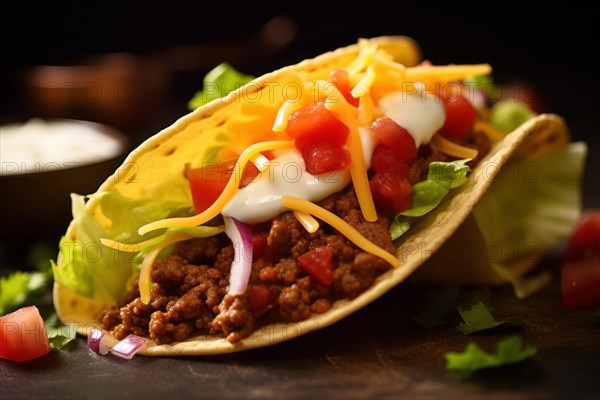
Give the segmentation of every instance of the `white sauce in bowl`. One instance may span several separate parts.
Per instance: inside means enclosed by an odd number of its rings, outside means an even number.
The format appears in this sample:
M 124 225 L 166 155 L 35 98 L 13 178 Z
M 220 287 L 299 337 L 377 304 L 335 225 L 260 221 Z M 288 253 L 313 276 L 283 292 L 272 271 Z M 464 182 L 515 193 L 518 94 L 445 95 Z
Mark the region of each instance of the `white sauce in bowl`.
M 11 175 L 40 172 L 70 168 L 111 159 L 119 155 L 123 149 L 123 143 L 116 138 L 101 131 L 92 124 L 76 121 L 63 120 L 49 121 L 38 119 L 32 119 L 24 124 L 8 124 L 0 127 L 0 160 L 1 164 L 0 175 Z

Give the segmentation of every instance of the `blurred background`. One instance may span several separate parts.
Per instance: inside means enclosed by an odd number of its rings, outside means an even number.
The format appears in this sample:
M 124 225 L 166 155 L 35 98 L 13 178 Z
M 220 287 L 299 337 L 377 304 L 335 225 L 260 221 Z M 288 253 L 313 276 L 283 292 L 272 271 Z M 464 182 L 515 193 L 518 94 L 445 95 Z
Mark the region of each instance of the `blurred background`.
M 600 191 L 597 181 L 600 168 L 597 117 L 597 68 L 595 64 L 599 35 L 595 13 L 571 2 L 556 6 L 526 7 L 523 3 L 487 2 L 435 5 L 425 2 L 395 2 L 390 4 L 352 1 L 336 4 L 321 2 L 255 2 L 239 5 L 232 2 L 188 2 L 170 1 L 158 7 L 146 2 L 93 2 L 58 1 L 35 4 L 11 0 L 2 4 L 2 57 L 0 80 L 0 124 L 26 121 L 32 117 L 53 118 L 72 118 L 100 123 L 122 133 L 125 154 L 142 141 L 187 113 L 187 102 L 201 86 L 204 73 L 225 60 L 244 73 L 257 75 L 354 42 L 357 38 L 384 35 L 407 35 L 418 41 L 426 58 L 436 64 L 489 62 L 493 67 L 495 81 L 506 84 L 518 84 L 524 96 L 539 109 L 556 113 L 565 117 L 575 139 L 588 141 L 589 153 L 584 188 L 584 207 L 600 208 Z M 60 205 L 36 220 L 25 217 L 45 203 L 44 196 L 34 191 L 25 193 L 28 203 L 20 199 L 21 213 L 13 213 L 14 221 L 2 214 L 0 250 L 0 268 L 23 268 L 28 253 L 34 243 L 57 244 L 69 221 L 70 202 L 67 196 Z M 118 156 L 114 163 L 86 176 L 84 183 L 72 178 L 68 190 L 93 191 L 119 161 Z M 3 181 L 1 192 L 4 199 L 19 195 L 22 190 Z

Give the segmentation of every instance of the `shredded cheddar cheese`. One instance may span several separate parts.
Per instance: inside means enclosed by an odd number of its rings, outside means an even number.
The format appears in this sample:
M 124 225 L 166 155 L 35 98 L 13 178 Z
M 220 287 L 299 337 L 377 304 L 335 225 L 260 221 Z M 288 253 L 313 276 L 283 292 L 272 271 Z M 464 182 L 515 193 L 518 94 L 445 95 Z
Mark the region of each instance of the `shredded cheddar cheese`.
M 394 267 L 399 267 L 399 261 L 395 256 L 368 240 L 349 224 L 336 215 L 313 203 L 303 199 L 291 196 L 282 196 L 282 204 L 289 209 L 301 211 L 313 215 L 322 220 L 336 229 L 358 247 L 384 260 Z
M 430 144 L 441 152 L 454 157 L 465 159 L 473 159 L 477 157 L 478 151 L 472 148 L 468 147 L 462 146 L 449 140 L 445 138 L 439 134 L 435 134 Z
M 370 89 L 375 80 L 376 74 L 373 66 L 369 66 L 367 69 L 365 74 L 357 84 L 351 91 L 351 95 L 356 98 L 358 98 L 366 94 Z
M 501 141 L 505 136 L 493 126 L 490 122 L 478 119 L 475 122 L 473 126 L 473 130 L 483 132 L 491 141 L 496 142 Z
M 418 66 L 406 69 L 406 79 L 410 81 L 419 81 L 431 79 L 435 79 L 441 82 L 447 82 L 465 79 L 466 77 L 473 76 L 473 77 L 487 75 L 491 72 L 491 66 L 488 64 L 478 64 L 474 65 L 458 65 L 436 66 Z
M 353 156 L 354 154 L 350 168 L 351 177 L 362 213 L 365 220 L 372 222 L 377 220 L 377 215 L 369 184 L 366 165 L 363 156 L 362 142 L 358 130 L 357 121 L 358 117 L 356 108 L 352 107 L 339 92 L 330 98 L 332 100 L 325 103 L 325 107 L 336 115 L 337 118 L 349 128 L 349 135 L 347 145 L 348 149 Z
M 269 167 L 269 160 L 267 157 L 260 153 L 258 153 L 249 160 L 255 165 L 259 172 L 263 172 L 265 170 Z
M 187 240 L 194 237 L 183 233 L 175 234 L 153 247 L 145 257 L 142 263 L 140 271 L 139 282 L 140 299 L 144 304 L 148 304 L 150 301 L 150 273 L 153 262 L 163 249 L 174 243 Z
M 276 150 L 294 147 L 294 141 L 271 141 L 269 142 L 263 142 L 255 144 L 247 148 L 240 156 L 238 160 L 239 168 L 235 168 L 223 191 L 214 203 L 203 212 L 190 217 L 170 218 L 157 221 L 150 223 L 139 228 L 138 233 L 142 235 L 155 230 L 165 228 L 179 227 L 183 228 L 201 225 L 218 215 L 229 201 L 234 196 L 238 189 L 238 182 L 240 182 L 241 174 L 249 160 L 258 153 L 269 150 Z
M 135 244 L 131 244 L 119 242 L 110 239 L 102 238 L 101 237 L 100 241 L 103 245 L 113 249 L 125 252 L 138 252 L 146 248 L 154 245 L 159 243 L 163 238 L 159 236 L 159 237 L 146 240 Z
M 303 80 L 299 74 L 293 73 L 290 72 L 291 80 L 287 84 L 293 83 L 300 89 L 299 98 L 290 98 L 285 100 L 278 110 L 272 129 L 275 132 L 284 132 L 286 129 L 290 115 L 302 108 L 311 104 L 314 102 L 314 97 L 307 83 Z
M 302 211 L 294 210 L 293 214 L 295 217 L 306 230 L 307 232 L 312 233 L 316 232 L 319 228 L 319 222 L 309 214 Z

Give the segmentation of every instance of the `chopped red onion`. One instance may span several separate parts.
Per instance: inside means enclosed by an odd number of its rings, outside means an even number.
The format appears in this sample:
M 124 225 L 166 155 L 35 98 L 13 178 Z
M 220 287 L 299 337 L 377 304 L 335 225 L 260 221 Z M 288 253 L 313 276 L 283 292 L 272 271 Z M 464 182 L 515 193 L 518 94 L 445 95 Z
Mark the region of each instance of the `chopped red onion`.
M 234 249 L 234 259 L 231 266 L 228 294 L 237 295 L 245 292 L 249 279 L 252 265 L 252 233 L 249 226 L 230 217 L 224 216 L 225 226 L 225 232 L 232 242 Z
M 120 341 L 110 349 L 110 352 L 117 356 L 127 359 L 131 359 L 146 343 L 146 339 L 133 334 L 130 334 L 124 339 Z
M 94 328 L 89 332 L 87 340 L 88 348 L 98 354 L 105 355 L 108 353 L 110 348 L 108 344 L 108 336 L 102 331 L 98 329 Z

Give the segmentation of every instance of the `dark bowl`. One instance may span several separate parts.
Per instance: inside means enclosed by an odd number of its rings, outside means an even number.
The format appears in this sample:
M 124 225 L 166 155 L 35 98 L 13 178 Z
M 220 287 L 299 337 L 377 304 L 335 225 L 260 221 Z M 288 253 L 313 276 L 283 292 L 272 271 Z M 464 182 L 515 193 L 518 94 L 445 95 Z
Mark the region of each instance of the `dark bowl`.
M 109 137 L 115 138 L 120 144 L 119 153 L 99 161 L 73 164 L 66 167 L 57 163 L 48 163 L 21 171 L 15 164 L 8 166 L 3 162 L 3 169 L 11 167 L 11 173 L 0 175 L 0 214 L 2 223 L 0 225 L 0 237 L 3 241 L 19 239 L 53 238 L 63 234 L 72 218 L 71 209 L 70 193 L 89 194 L 94 193 L 102 182 L 112 174 L 122 162 L 129 149 L 129 139 L 122 133 L 111 127 L 91 122 L 75 120 L 52 120 L 56 121 L 64 121 L 89 127 Z

